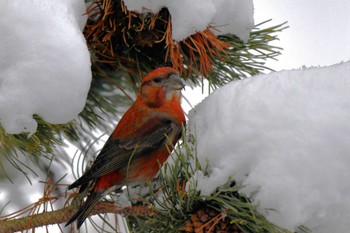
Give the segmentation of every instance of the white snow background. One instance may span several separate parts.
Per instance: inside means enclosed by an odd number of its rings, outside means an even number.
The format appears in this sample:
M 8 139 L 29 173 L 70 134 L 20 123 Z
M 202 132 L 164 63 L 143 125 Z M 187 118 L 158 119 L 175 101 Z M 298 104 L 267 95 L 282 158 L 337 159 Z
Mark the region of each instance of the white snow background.
M 208 157 L 213 171 L 209 178 L 201 178 L 200 183 L 203 193 L 208 192 L 232 175 L 246 186 L 244 192 L 259 191 L 253 198 L 264 208 L 277 209 L 266 216 L 273 222 L 292 230 L 302 223 L 316 232 L 346 232 L 350 225 L 347 221 L 350 217 L 349 152 L 347 143 L 350 132 L 347 122 L 349 118 L 349 62 L 329 67 L 279 72 L 234 82 L 216 91 L 191 112 L 189 125 L 195 125 L 199 156 L 203 160 Z M 51 123 L 62 123 L 73 119 L 83 108 L 91 77 L 89 56 L 81 30 L 86 19 L 82 15 L 84 8 L 83 1 L 55 0 L 48 2 L 36 0 L 2 0 L 0 5 L 0 124 L 10 133 L 35 132 L 36 124 L 32 118 L 32 114 L 38 114 Z M 331 64 L 349 58 L 349 45 L 345 42 L 350 40 L 348 29 L 349 15 L 347 10 L 350 4 L 343 0 L 332 3 L 322 0 L 294 1 L 293 5 L 285 0 L 255 1 L 257 11 L 262 18 L 257 23 L 270 18 L 279 23 L 288 20 L 291 28 L 281 34 L 281 44 L 291 59 L 281 56 L 283 63 L 279 63 L 279 67 L 297 67 L 303 65 Z M 178 22 L 174 29 L 173 38 L 179 40 L 192 33 L 203 29 L 208 22 L 215 26 L 227 26 L 226 16 L 230 16 L 229 21 L 241 19 L 230 28 L 244 40 L 252 25 L 251 1 L 184 1 L 176 6 L 169 1 L 150 1 L 156 9 L 169 3 L 169 10 Z M 11 184 L 0 186 L 0 206 L 15 197 L 9 193 Z M 295 31 L 291 41 L 282 35 Z M 40 197 L 42 193 L 33 193 L 31 203 Z M 194 25 L 185 25 L 181 17 L 188 19 Z M 151 10 L 136 4 L 136 10 Z M 23 190 L 28 190 L 28 185 L 23 185 Z M 302 29 L 303 35 L 297 34 Z M 330 18 L 334 23 L 329 25 Z M 316 34 L 315 38 L 307 39 Z M 345 14 L 339 14 L 335 9 Z

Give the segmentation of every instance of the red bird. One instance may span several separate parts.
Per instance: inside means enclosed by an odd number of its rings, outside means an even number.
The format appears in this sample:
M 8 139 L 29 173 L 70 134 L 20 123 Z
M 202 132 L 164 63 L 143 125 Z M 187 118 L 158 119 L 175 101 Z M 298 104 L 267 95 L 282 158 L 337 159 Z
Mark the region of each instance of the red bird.
M 92 165 L 81 177 L 68 187 L 69 190 L 80 186 L 81 191 L 93 185 L 86 200 L 72 218 L 67 222 L 66 226 L 77 220 L 78 229 L 89 215 L 93 208 L 109 188 L 115 188 L 132 183 L 139 182 L 143 182 L 153 179 L 159 170 L 161 165 L 166 161 L 170 153 L 182 134 L 182 129 L 185 124 L 185 117 L 181 105 L 181 89 L 185 86 L 174 68 L 164 67 L 153 70 L 142 80 L 136 100 L 123 116 Z

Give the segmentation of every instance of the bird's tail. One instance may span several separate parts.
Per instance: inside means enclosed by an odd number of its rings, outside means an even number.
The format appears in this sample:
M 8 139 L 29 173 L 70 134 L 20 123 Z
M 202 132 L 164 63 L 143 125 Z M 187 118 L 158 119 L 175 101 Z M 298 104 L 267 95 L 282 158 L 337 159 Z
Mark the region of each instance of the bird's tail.
M 85 202 L 79 209 L 71 218 L 66 224 L 65 226 L 67 226 L 74 222 L 76 219 L 77 221 L 77 229 L 78 227 L 78 230 L 85 220 L 89 215 L 95 206 L 102 196 L 103 192 L 99 191 L 95 192 L 91 192 L 87 198 Z

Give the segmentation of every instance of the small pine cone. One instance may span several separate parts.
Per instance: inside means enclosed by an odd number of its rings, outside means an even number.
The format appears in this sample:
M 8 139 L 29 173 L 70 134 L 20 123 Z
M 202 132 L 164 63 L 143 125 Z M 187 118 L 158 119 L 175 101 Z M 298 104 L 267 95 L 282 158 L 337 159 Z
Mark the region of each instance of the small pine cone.
M 187 221 L 185 226 L 180 229 L 180 232 L 192 233 L 194 232 L 193 225 L 191 221 Z
M 183 233 L 244 233 L 239 230 L 235 224 L 230 224 L 230 220 L 227 218 L 222 218 L 220 212 L 217 211 L 211 208 L 202 208 L 195 213 L 191 215 L 190 219 L 187 221 L 185 226 L 181 228 L 180 232 Z
M 192 214 L 194 215 L 191 215 L 191 220 L 194 224 L 194 222 L 199 222 L 200 221 L 197 215 L 196 214 Z
M 193 222 L 193 225 L 195 229 L 198 229 L 202 227 L 203 225 L 203 223 L 199 221 L 197 222 Z
M 207 211 L 206 211 L 208 215 L 208 216 L 213 217 L 217 215 L 219 213 L 213 209 L 207 209 Z
M 207 222 L 209 218 L 208 217 L 206 212 L 202 209 L 201 209 L 197 211 L 197 215 L 200 221 L 203 223 Z

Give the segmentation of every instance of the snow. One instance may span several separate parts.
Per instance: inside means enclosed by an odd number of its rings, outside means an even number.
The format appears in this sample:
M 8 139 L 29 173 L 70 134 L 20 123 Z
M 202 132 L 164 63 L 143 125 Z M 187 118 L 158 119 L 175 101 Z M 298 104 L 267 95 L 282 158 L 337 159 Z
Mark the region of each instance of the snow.
M 271 222 L 293 231 L 298 226 L 303 225 L 318 233 L 339 232 L 347 232 L 350 225 L 350 181 L 350 155 L 350 126 L 349 122 L 350 116 L 350 61 L 328 67 L 303 69 L 271 73 L 233 82 L 216 91 L 193 109 L 189 115 L 189 128 L 196 138 L 198 156 L 203 164 L 208 160 L 212 171 L 209 177 L 199 176 L 199 187 L 203 194 L 209 194 L 219 185 L 227 181 L 230 176 L 243 184 L 243 191 L 248 195 L 257 191 L 253 198 L 263 208 L 275 209 L 266 216 Z
M 172 38 L 176 41 L 180 41 L 197 32 L 203 31 L 209 27 L 212 32 L 217 35 L 222 34 L 234 34 L 244 41 L 248 40 L 250 32 L 254 25 L 253 12 L 253 0 L 179 0 L 175 1 L 171 0 L 124 0 L 124 2 L 129 11 L 135 11 L 143 13 L 150 12 L 156 14 L 164 7 L 168 9 L 172 19 Z
M 50 123 L 65 123 L 75 118 L 84 107 L 91 80 L 90 58 L 86 43 L 81 31 L 87 18 L 83 15 L 85 7 L 84 0 L 53 0 L 49 1 L 29 0 L 1 0 L 0 6 L 0 123 L 7 133 L 14 134 L 24 132 L 35 133 L 38 124 L 33 118 L 33 114 L 38 114 Z

